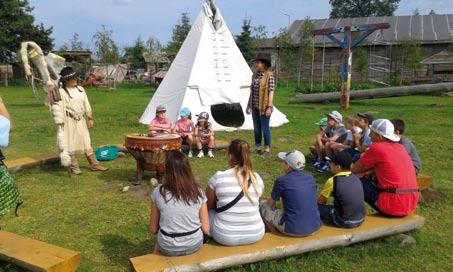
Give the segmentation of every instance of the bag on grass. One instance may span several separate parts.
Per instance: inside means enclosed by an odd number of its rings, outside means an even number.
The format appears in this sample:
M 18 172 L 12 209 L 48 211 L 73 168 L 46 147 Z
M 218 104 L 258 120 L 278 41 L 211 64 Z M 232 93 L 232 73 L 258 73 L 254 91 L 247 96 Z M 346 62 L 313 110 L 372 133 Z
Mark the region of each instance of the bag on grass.
M 96 149 L 95 153 L 97 160 L 102 161 L 108 161 L 116 159 L 118 156 L 119 147 L 117 146 L 101 146 Z

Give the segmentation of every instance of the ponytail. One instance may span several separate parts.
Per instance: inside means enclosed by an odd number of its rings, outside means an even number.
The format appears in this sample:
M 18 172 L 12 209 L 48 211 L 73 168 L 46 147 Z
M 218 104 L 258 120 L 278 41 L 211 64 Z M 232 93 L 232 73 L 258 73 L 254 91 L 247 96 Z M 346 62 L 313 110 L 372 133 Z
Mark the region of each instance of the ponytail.
M 228 148 L 228 153 L 230 157 L 230 163 L 234 170 L 235 175 L 242 190 L 249 201 L 253 203 L 248 190 L 249 179 L 256 193 L 258 193 L 257 179 L 254 173 L 252 163 L 250 157 L 250 151 L 249 144 L 244 140 L 238 139 L 234 139 L 230 144 Z

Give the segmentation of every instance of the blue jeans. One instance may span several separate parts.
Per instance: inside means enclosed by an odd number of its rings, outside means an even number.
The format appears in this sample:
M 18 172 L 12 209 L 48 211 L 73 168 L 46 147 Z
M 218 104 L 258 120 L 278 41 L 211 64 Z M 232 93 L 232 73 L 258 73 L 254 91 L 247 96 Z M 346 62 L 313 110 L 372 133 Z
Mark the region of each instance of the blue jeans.
M 376 203 L 378 199 L 380 191 L 379 190 L 375 183 L 371 180 L 367 178 L 363 178 L 361 179 L 364 193 L 365 202 L 369 204 L 372 208 L 379 212 L 381 212 L 377 206 Z
M 327 221 L 338 227 L 345 228 L 354 228 L 359 226 L 363 223 L 364 219 L 360 220 L 353 220 L 355 221 L 347 220 L 343 219 L 335 210 L 333 205 L 318 204 L 318 208 L 319 210 L 320 216 L 323 221 Z
M 264 145 L 269 147 L 271 144 L 270 120 L 270 116 L 268 117 L 265 115 L 260 113 L 259 109 L 253 106 L 252 111 L 252 116 L 254 128 L 255 145 L 257 146 L 261 146 L 262 140 L 263 137 L 264 139 Z

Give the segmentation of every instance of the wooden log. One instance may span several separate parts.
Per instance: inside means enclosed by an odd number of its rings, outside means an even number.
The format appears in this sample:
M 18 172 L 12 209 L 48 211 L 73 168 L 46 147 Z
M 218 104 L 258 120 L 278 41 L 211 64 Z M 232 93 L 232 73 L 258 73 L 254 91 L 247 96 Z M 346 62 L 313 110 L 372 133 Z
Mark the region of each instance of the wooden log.
M 427 84 L 410 86 L 392 87 L 381 88 L 364 90 L 357 90 L 351 91 L 350 96 L 351 99 L 363 99 L 372 98 L 387 97 L 404 96 L 420 94 L 439 94 L 453 91 L 453 83 L 439 83 L 435 84 Z M 314 102 L 339 101 L 341 94 L 338 92 L 328 92 L 324 93 L 302 94 L 297 94 L 291 99 L 291 103 L 310 102 Z
M 76 270 L 80 262 L 80 253 L 43 242 L 4 231 L 0 231 L 0 259 L 10 263 L 12 263 L 32 271 L 71 272 Z
M 417 177 L 417 181 L 420 192 L 421 191 L 428 189 L 428 188 L 432 187 L 433 183 L 433 178 L 432 176 L 422 175 L 424 174 L 419 174 Z
M 232 247 L 228 247 L 213 243 L 206 244 L 197 252 L 191 255 L 176 257 L 168 257 L 158 254 L 150 254 L 129 259 L 134 271 L 139 272 L 176 271 L 180 272 L 197 271 L 208 271 L 260 261 L 285 257 L 322 249 L 348 245 L 381 237 L 403 233 L 422 227 L 425 221 L 423 217 L 416 215 L 411 215 L 401 218 L 389 218 L 377 215 L 366 216 L 365 222 L 360 227 L 352 229 L 344 229 L 326 225 L 322 226 L 318 232 L 311 236 L 298 238 L 285 236 L 275 233 L 266 233 L 263 239 L 255 244 Z

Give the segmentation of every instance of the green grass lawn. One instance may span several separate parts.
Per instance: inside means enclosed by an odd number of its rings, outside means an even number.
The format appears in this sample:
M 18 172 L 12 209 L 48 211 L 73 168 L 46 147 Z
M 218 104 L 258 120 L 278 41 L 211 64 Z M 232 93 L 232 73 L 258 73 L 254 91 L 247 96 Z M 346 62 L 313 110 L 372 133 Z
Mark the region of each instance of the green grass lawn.
M 105 164 L 111 169 L 104 173 L 92 173 L 88 171 L 86 161 L 81 157 L 83 175 L 70 178 L 63 168 L 38 168 L 30 169 L 14 174 L 25 201 L 20 211 L 20 217 L 16 217 L 11 213 L 0 219 L 2 229 L 82 252 L 82 261 L 78 271 L 130 271 L 128 258 L 148 253 L 153 249 L 154 237 L 148 232 L 150 187 L 144 185 L 132 188 L 128 193 L 122 193 L 121 189 L 134 174 L 135 164 L 132 157 L 122 158 Z M 407 134 L 416 144 L 423 162 L 422 172 L 434 176 L 435 187 L 446 195 L 443 200 L 418 207 L 418 213 L 427 218 L 426 224 L 422 229 L 411 233 L 418 240 L 416 245 L 401 247 L 396 239 L 391 237 L 358 244 L 349 247 L 324 250 L 287 258 L 231 268 L 226 271 L 453 271 L 453 222 L 451 169 L 453 161 L 453 97 L 412 96 L 395 98 L 353 101 L 349 112 L 341 111 L 346 115 L 362 111 L 371 111 L 381 118 L 403 118 L 407 124 Z M 47 108 L 33 97 L 28 87 L 0 87 L 0 92 L 12 116 L 14 127 L 11 137 L 11 145 L 3 151 L 9 159 L 47 152 L 56 151 L 55 136 L 55 126 Z M 115 91 L 89 90 L 88 95 L 94 111 L 95 127 L 91 132 L 93 145 L 122 143 L 126 133 L 145 131 L 145 126 L 139 124 L 138 119 L 145 108 L 152 94 L 151 88 L 121 88 Z M 289 117 L 290 123 L 279 128 L 272 129 L 274 152 L 296 148 L 306 153 L 318 129 L 313 123 L 330 110 L 339 109 L 338 104 L 287 104 L 295 92 L 289 88 L 280 88 L 277 93 L 276 106 Z M 201 184 L 205 185 L 209 177 L 216 171 L 227 168 L 225 151 L 218 151 L 215 159 L 191 159 Z M 281 172 L 280 162 L 273 156 L 262 158 L 254 155 L 254 166 L 266 182 L 266 196 L 270 193 L 273 181 Z M 244 138 L 252 142 L 252 131 L 228 132 L 217 133 L 219 139 Z M 314 173 L 319 186 L 328 176 Z

